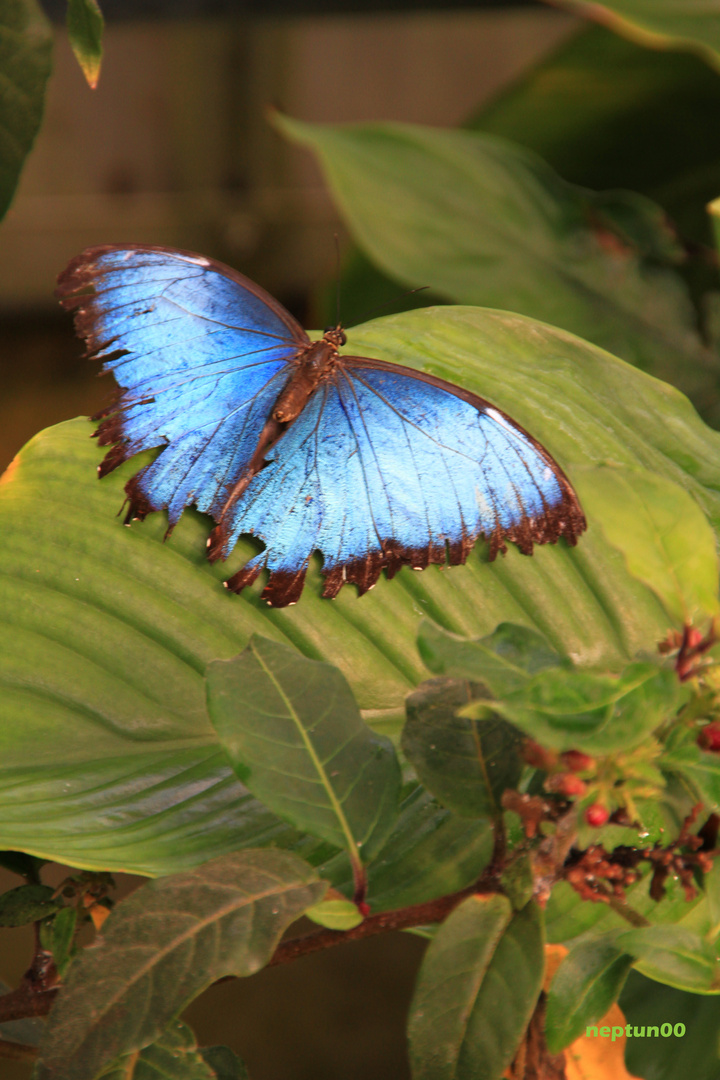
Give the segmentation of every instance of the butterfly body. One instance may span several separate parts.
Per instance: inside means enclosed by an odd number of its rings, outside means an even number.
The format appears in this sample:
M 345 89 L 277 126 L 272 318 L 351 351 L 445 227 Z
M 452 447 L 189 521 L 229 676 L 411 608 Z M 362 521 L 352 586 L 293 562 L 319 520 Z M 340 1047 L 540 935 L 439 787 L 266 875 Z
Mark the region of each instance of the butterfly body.
M 188 504 L 210 514 L 217 521 L 207 545 L 210 559 L 227 558 L 240 535 L 253 534 L 266 546 L 226 583 L 235 592 L 251 584 L 265 568 L 271 572 L 262 597 L 277 607 L 298 601 L 310 558 L 316 549 L 323 554 L 324 596 L 333 598 L 347 581 L 356 584 L 360 594 L 373 586 L 383 569 L 391 578 L 403 565 L 461 564 L 480 535 L 489 541 L 491 559 L 509 539 L 528 555 L 536 543 L 554 542 L 562 535 L 573 545 L 586 523 L 572 485 L 549 453 L 505 413 L 468 391 L 427 374 L 377 359 L 340 355 L 346 334 L 337 326 L 313 343 L 285 308 L 242 275 L 204 257 L 160 248 L 105 247 L 90 249 L 71 263 L 57 283 L 61 301 L 76 312 L 76 326 L 91 352 L 102 357 L 122 389 L 118 403 L 102 418 L 98 440 L 111 448 L 100 470 L 102 476 L 141 450 L 161 446 L 161 454 L 126 484 L 130 518 L 166 508 L 170 531 Z

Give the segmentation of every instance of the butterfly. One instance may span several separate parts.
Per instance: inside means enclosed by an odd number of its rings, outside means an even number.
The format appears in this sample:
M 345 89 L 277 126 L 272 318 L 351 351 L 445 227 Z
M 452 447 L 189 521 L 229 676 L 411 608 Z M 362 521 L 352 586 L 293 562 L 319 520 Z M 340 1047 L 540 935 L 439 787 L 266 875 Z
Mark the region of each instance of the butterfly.
M 479 536 L 488 540 L 490 560 L 510 541 L 529 556 L 535 543 L 555 543 L 561 535 L 573 546 L 587 524 L 571 483 L 549 453 L 507 414 L 471 392 L 421 371 L 376 359 L 340 355 L 347 336 L 338 325 L 314 342 L 278 301 L 237 271 L 201 255 L 158 247 L 125 245 L 92 247 L 73 260 L 58 279 L 57 296 L 66 309 L 74 310 L 76 331 L 120 387 L 116 402 L 99 416 L 98 443 L 111 447 L 98 471 L 102 477 L 139 452 L 160 447 L 161 452 L 126 484 L 127 522 L 167 509 L 170 533 L 186 507 L 194 505 L 217 522 L 207 543 L 210 560 L 227 558 L 242 533 L 257 536 L 266 546 L 225 583 L 235 593 L 252 584 L 264 568 L 270 573 L 261 597 L 278 608 L 298 602 L 312 553 L 323 554 L 324 598 L 334 598 L 347 581 L 356 584 L 360 595 L 375 585 L 383 569 L 390 578 L 401 568 L 464 563 Z

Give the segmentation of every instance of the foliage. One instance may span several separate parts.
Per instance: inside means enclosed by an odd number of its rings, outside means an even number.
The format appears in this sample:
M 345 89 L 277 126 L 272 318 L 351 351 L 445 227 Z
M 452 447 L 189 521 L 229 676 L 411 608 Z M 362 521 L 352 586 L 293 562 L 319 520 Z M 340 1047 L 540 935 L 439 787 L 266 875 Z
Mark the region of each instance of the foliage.
M 501 137 L 529 126 L 554 72 L 603 71 L 597 56 L 626 56 L 650 94 L 701 81 L 693 62 L 638 61 L 640 50 L 595 31 L 546 62 L 465 131 L 437 131 L 405 125 L 320 126 L 275 117 L 279 128 L 316 151 L 357 243 L 386 275 L 468 306 L 433 306 L 352 329 L 352 350 L 424 369 L 473 390 L 510 412 L 552 451 L 576 486 L 590 523 L 577 548 L 540 548 L 530 560 L 514 550 L 492 563 L 479 543 L 464 567 L 401 572 L 359 601 L 347 588 L 333 604 L 320 599 L 316 564 L 296 608 L 270 610 L 254 588 L 230 597 L 220 583 L 255 548 L 245 539 L 226 568 L 205 562 L 208 521 L 188 511 L 166 544 L 160 514 L 124 530 L 115 516 L 135 461 L 96 483 L 97 452 L 84 419 L 41 432 L 22 450 L 0 483 L 0 845 L 0 863 L 24 881 L 0 897 L 0 927 L 35 924 L 37 949 L 21 985 L 0 995 L 0 1046 L 36 1059 L 34 1080 L 246 1079 L 246 1068 L 227 1047 L 200 1048 L 178 1014 L 205 986 L 346 941 L 393 929 L 413 930 L 429 940 L 408 1020 L 410 1063 L 415 1080 L 493 1080 L 534 1067 L 550 1071 L 590 1026 L 620 1012 L 648 1023 L 689 1015 L 691 1000 L 711 1032 L 720 990 L 720 673 L 717 648 L 720 437 L 665 378 L 691 393 L 707 418 L 720 418 L 720 359 L 710 334 L 715 276 L 699 286 L 686 272 L 686 248 L 648 194 L 600 193 L 567 183 L 533 152 L 548 146 L 555 161 L 578 134 L 580 111 L 572 107 L 521 148 Z M 0 0 L 0 69 L 12 91 L 0 100 L 0 204 L 8 204 L 38 126 L 49 65 L 49 28 L 31 0 Z M 71 0 L 67 13 L 72 43 L 91 86 L 98 80 L 102 18 L 94 0 Z M 648 30 L 711 52 L 718 19 L 701 13 L 681 19 L 661 3 Z M 123 868 L 154 878 L 116 904 L 109 871 Z M 671 1075 L 662 1061 L 628 1039 L 627 1055 L 640 1075 Z M 42 881 L 44 862 L 53 858 L 80 869 L 55 890 Z M 591 14 L 641 22 L 638 5 L 618 0 Z M 697 1076 L 714 1076 L 718 1059 L 693 1035 Z M 545 976 L 546 939 L 570 949 L 551 980 Z M 280 937 L 304 913 L 317 925 L 305 937 Z M 82 948 L 76 934 L 89 919 L 97 932 L 93 946 Z M 599 109 L 609 132 L 619 98 Z M 27 1018 L 50 1014 L 43 1033 Z

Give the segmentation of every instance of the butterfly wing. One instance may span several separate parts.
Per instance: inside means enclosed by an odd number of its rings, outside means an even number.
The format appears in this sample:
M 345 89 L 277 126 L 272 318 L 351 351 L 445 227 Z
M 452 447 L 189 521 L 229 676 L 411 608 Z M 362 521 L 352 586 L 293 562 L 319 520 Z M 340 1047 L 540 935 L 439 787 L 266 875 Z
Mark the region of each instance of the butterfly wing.
M 570 482 L 548 452 L 519 425 L 486 401 L 447 382 L 408 368 L 364 358 L 343 357 L 330 379 L 320 386 L 301 414 L 269 454 L 267 467 L 257 474 L 239 500 L 228 506 L 212 536 L 211 557 L 226 557 L 241 533 L 255 533 L 267 547 L 227 583 L 238 591 L 253 581 L 264 567 L 271 571 L 263 596 L 276 607 L 295 602 L 301 593 L 309 560 L 314 550 L 322 551 L 326 597 L 334 597 L 347 580 L 356 584 L 361 593 L 374 585 L 384 567 L 390 577 L 404 564 L 420 569 L 431 563 L 461 564 L 480 535 L 489 540 L 491 559 L 508 539 L 529 555 L 535 543 L 555 542 L 562 535 L 573 545 L 587 524 Z
M 87 341 L 88 352 L 104 359 L 103 370 L 113 372 L 122 392 L 98 429 L 99 442 L 112 447 L 99 470 L 102 476 L 141 450 L 163 447 L 161 455 L 127 484 L 131 516 L 142 517 L 151 510 L 168 509 L 171 529 L 186 506 L 194 503 L 201 510 L 219 517 L 228 493 L 248 464 L 257 445 L 258 435 L 292 369 L 292 357 L 310 342 L 303 329 L 281 305 L 251 281 L 230 268 L 199 255 L 162 248 L 129 246 L 91 248 L 70 263 L 58 280 L 57 294 L 64 306 L 75 311 L 76 332 Z

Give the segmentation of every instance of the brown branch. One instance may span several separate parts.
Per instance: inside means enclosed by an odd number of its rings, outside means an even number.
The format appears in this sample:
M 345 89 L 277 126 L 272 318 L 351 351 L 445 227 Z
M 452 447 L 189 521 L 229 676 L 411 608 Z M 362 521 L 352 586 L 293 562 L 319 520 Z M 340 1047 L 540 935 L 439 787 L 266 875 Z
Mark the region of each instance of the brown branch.
M 0 1023 L 16 1020 L 48 1015 L 57 994 L 58 987 L 41 990 L 36 989 L 29 980 L 23 979 L 18 988 L 0 997 Z
M 37 1055 L 37 1049 L 29 1045 L 13 1042 L 0 1038 L 0 1058 L 24 1061 L 34 1061 Z
M 483 889 L 480 882 L 457 892 L 420 904 L 368 916 L 360 925 L 348 931 L 331 930 L 324 928 L 299 938 L 294 938 L 280 943 L 268 964 L 272 966 L 294 960 L 310 953 L 347 942 L 361 940 L 387 931 L 404 929 L 442 921 L 461 901 L 474 894 L 495 891 L 492 887 Z

